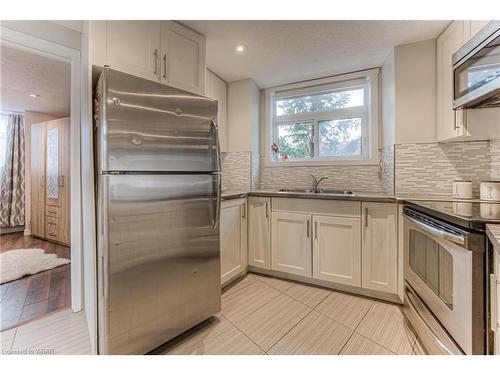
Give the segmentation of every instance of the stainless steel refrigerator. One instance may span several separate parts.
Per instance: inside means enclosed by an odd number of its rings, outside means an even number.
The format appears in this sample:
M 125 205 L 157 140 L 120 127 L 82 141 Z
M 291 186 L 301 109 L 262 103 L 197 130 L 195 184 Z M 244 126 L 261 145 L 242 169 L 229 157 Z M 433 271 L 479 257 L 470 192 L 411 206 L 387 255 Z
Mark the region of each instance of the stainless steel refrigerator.
M 106 68 L 99 78 L 94 102 L 97 187 L 98 279 L 98 351 L 103 354 L 142 354 L 150 351 L 220 311 L 220 257 L 219 234 L 220 192 L 220 156 L 216 121 L 217 101 Z

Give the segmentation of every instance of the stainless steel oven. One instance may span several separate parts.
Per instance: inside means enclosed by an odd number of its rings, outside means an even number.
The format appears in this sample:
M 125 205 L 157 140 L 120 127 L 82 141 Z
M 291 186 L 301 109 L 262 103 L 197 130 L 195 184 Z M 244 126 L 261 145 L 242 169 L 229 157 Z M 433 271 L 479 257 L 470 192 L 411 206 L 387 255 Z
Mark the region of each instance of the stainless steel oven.
M 404 211 L 404 275 L 405 279 L 404 308 L 405 314 L 416 331 L 419 338 L 429 354 L 485 354 L 485 325 L 484 258 L 484 236 L 450 224 L 405 206 Z
M 454 95 L 453 108 L 495 107 L 500 106 L 500 21 L 491 21 L 468 42 L 453 55 L 453 89 Z

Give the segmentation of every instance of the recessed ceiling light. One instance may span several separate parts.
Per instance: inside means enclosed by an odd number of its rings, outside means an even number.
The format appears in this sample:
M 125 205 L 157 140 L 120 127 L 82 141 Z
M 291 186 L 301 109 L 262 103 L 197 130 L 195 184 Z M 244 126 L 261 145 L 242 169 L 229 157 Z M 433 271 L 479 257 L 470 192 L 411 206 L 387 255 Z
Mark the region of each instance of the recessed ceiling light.
M 37 94 L 32 94 L 34 93 L 28 95 L 33 98 L 37 98 L 41 96 Z
M 246 51 L 247 47 L 243 44 L 240 44 L 235 47 L 235 51 L 239 53 L 244 53 Z

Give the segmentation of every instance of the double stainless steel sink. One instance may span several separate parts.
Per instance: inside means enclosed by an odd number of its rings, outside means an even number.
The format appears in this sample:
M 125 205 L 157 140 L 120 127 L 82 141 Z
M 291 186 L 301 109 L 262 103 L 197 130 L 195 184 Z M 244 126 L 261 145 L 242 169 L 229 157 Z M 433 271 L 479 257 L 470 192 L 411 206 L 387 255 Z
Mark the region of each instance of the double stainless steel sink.
M 283 188 L 278 190 L 278 192 L 289 193 L 299 193 L 320 194 L 332 195 L 349 196 L 354 196 L 355 194 L 353 191 L 349 190 L 345 190 L 323 189 L 319 189 L 315 190 L 311 189 L 293 189 Z

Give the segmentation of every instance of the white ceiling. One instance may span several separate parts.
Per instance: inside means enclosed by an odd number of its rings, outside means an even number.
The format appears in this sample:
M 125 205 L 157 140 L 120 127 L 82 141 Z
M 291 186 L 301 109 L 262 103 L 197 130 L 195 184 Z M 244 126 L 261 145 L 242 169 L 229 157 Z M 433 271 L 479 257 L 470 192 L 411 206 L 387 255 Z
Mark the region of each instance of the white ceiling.
M 13 111 L 19 112 L 28 111 L 34 111 L 65 116 L 70 114 L 70 76 L 71 68 L 69 63 L 44 56 L 24 50 L 8 47 L 1 45 L 0 50 L 0 104 L 1 110 L 6 112 Z M 29 97 L 31 93 L 41 95 L 37 98 Z
M 281 84 L 381 66 L 393 46 L 435 38 L 446 28 L 450 21 L 180 21 L 185 25 L 205 35 L 207 39 L 207 66 L 228 82 L 249 78 L 253 78 L 261 89 Z M 247 46 L 247 51 L 243 54 L 236 54 L 234 47 L 241 43 Z

